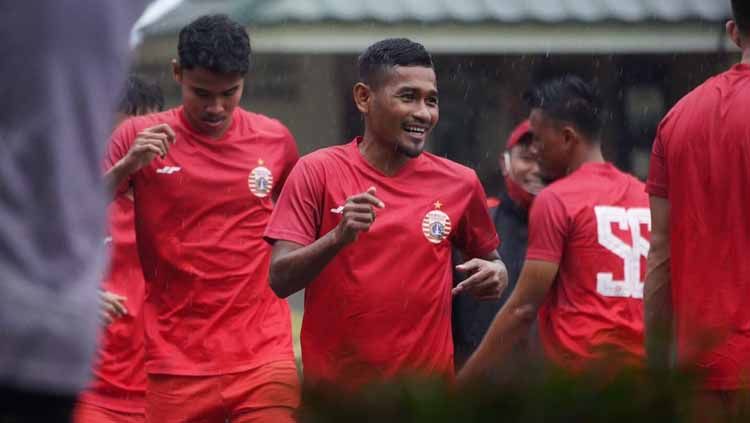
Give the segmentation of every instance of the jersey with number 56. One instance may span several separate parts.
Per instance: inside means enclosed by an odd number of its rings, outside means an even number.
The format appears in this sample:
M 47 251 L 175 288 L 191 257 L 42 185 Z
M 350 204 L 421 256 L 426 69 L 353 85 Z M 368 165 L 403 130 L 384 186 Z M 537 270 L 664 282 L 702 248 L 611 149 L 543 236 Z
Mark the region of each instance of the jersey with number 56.
M 571 371 L 579 371 L 597 364 L 612 368 L 623 366 L 642 366 L 645 356 L 643 342 L 643 290 L 651 226 L 648 202 L 643 183 L 608 163 L 587 163 L 571 174 L 551 184 L 535 199 L 530 216 L 530 229 L 527 259 L 557 263 L 560 269 L 539 313 L 540 335 L 546 356 L 555 364 Z

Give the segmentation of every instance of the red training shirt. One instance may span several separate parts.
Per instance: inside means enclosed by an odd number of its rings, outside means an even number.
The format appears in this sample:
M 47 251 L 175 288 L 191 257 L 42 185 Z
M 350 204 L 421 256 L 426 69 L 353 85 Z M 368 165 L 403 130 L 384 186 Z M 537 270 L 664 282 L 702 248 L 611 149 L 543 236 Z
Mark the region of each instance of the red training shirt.
M 540 337 L 546 354 L 554 364 L 571 371 L 581 371 L 595 364 L 642 366 L 645 358 L 643 328 L 643 290 L 651 226 L 648 202 L 643 183 L 608 163 L 586 163 L 574 172 L 548 186 L 536 197 L 531 210 L 527 260 L 539 260 L 559 264 L 556 278 L 539 312 Z
M 679 363 L 704 374 L 707 389 L 730 390 L 750 387 L 750 261 L 747 257 L 750 245 L 750 128 L 747 112 L 750 108 L 750 65 L 738 64 L 728 71 L 708 80 L 677 103 L 660 124 L 654 144 L 647 188 L 648 194 L 669 199 L 670 204 L 671 278 L 673 308 Z
M 115 320 L 104 328 L 92 381 L 89 387 L 80 394 L 79 401 L 99 406 L 107 409 L 131 413 L 145 413 L 145 401 L 146 375 L 144 367 L 144 341 L 143 308 L 145 285 L 136 246 L 133 212 L 133 201 L 125 195 L 120 195 L 112 203 L 109 210 L 110 228 L 111 261 L 108 275 L 103 282 L 102 288 L 127 298 L 125 304 L 128 314 Z
M 412 372 L 453 377 L 453 348 L 451 330 L 452 246 L 457 246 L 469 257 L 484 257 L 496 249 L 499 241 L 488 213 L 483 189 L 473 170 L 426 152 L 411 160 L 394 176 L 386 176 L 367 162 L 358 150 L 358 138 L 349 144 L 323 149 L 304 157 L 293 170 L 265 233 L 270 240 L 285 240 L 306 246 L 335 228 L 341 220 L 340 208 L 350 196 L 364 192 L 371 186 L 376 187 L 376 196 L 384 202 L 385 208 L 376 210 L 377 217 L 369 232 L 361 233 L 355 242 L 342 249 L 305 291 L 305 312 L 301 338 L 306 382 L 332 382 L 350 386 Z
M 273 208 L 272 196 L 278 192 L 298 156 L 294 140 L 288 130 L 278 121 L 237 108 L 233 112 L 231 126 L 220 139 L 206 138 L 191 129 L 180 107 L 160 113 L 132 118 L 122 124 L 113 134 L 107 159 L 109 167 L 126 155 L 138 132 L 148 127 L 163 123 L 169 124 L 176 133 L 176 140 L 164 159 L 158 158 L 131 176 L 135 199 L 135 219 L 139 253 L 146 282 L 146 302 L 144 308 L 146 335 L 146 370 L 150 373 L 185 375 L 214 375 L 244 371 L 273 361 L 293 359 L 289 310 L 287 303 L 274 295 L 267 282 L 271 248 L 261 238 Z

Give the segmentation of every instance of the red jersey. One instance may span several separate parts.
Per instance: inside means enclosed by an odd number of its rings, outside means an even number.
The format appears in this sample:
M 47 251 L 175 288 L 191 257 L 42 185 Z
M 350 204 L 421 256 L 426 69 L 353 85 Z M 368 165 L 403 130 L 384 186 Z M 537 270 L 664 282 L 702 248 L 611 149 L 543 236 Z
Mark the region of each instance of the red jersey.
M 740 64 L 728 71 L 710 79 L 682 99 L 668 114 L 661 123 L 654 143 L 647 189 L 651 195 L 669 199 L 670 204 L 671 284 L 678 356 L 680 363 L 705 374 L 706 387 L 710 389 L 731 390 L 750 387 L 750 261 L 745 256 L 750 249 L 750 184 L 750 123 L 746 114 L 750 107 L 750 65 Z
M 88 389 L 81 393 L 79 400 L 108 409 L 131 413 L 143 413 L 145 408 L 146 373 L 144 367 L 144 341 L 143 308 L 145 285 L 136 246 L 133 213 L 133 201 L 123 194 L 115 199 L 110 207 L 110 233 L 111 259 L 109 272 L 103 283 L 103 289 L 126 297 L 125 306 L 129 314 L 115 320 L 104 328 L 92 382 Z
M 539 260 L 559 264 L 559 271 L 539 313 L 540 337 L 547 356 L 557 365 L 572 371 L 578 371 L 603 360 L 613 360 L 619 365 L 643 366 L 644 358 L 643 290 L 650 235 L 650 210 L 643 183 L 607 163 L 587 163 L 571 174 L 551 184 L 536 197 L 531 210 L 527 260 Z
M 399 374 L 412 372 L 453 377 L 453 346 L 451 332 L 452 246 L 457 246 L 469 257 L 485 256 L 495 250 L 499 241 L 485 206 L 486 201 L 482 186 L 472 170 L 445 159 L 426 153 L 412 159 L 394 176 L 386 176 L 368 163 L 358 149 L 359 138 L 346 145 L 322 149 L 303 158 L 294 169 L 283 191 L 266 232 L 266 238 L 308 245 L 335 228 L 341 220 L 340 208 L 348 197 L 365 191 L 371 186 L 377 187 L 376 196 L 384 202 L 385 208 L 376 210 L 377 217 L 369 232 L 361 233 L 354 243 L 342 249 L 305 291 L 305 310 L 301 338 L 306 381 L 324 381 L 354 385 L 374 379 L 390 378 Z
M 176 133 L 175 141 L 165 159 L 157 158 L 130 177 L 135 199 L 135 221 L 139 252 L 146 284 L 144 314 L 146 333 L 146 370 L 150 373 L 182 375 L 214 375 L 244 371 L 273 361 L 293 359 L 289 310 L 286 301 L 276 298 L 267 281 L 271 250 L 262 237 L 273 208 L 272 196 L 278 192 L 298 156 L 294 140 L 286 128 L 278 121 L 237 108 L 233 113 L 231 126 L 220 139 L 206 138 L 191 129 L 180 107 L 161 113 L 131 118 L 113 133 L 107 160 L 110 166 L 126 155 L 138 132 L 148 127 L 163 123 L 169 124 Z

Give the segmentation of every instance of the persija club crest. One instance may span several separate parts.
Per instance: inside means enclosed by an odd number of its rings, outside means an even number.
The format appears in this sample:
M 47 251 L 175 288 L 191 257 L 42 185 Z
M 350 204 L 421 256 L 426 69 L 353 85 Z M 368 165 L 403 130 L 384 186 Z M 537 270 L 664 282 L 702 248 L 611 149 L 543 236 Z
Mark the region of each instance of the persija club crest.
M 451 221 L 448 215 L 440 209 L 443 205 L 438 201 L 434 204 L 435 208 L 426 214 L 422 221 L 422 230 L 428 241 L 435 244 L 438 244 L 448 237 L 451 231 Z
M 271 192 L 273 185 L 273 176 L 270 170 L 264 166 L 264 161 L 260 158 L 258 161 L 258 166 L 251 171 L 248 180 L 248 185 L 250 190 L 256 197 L 263 198 L 267 196 Z

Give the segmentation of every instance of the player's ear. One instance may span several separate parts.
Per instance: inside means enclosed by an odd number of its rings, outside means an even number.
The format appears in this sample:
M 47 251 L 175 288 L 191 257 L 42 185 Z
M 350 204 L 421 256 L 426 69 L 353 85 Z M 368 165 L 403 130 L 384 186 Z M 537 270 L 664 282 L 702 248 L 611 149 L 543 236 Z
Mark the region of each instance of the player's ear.
M 562 129 L 563 140 L 565 148 L 571 148 L 576 145 L 580 138 L 578 131 L 574 127 L 570 125 L 565 125 Z
M 357 82 L 353 88 L 353 97 L 355 104 L 357 108 L 361 113 L 366 114 L 369 112 L 370 105 L 372 97 L 372 91 L 371 87 L 366 84 L 362 82 Z
M 179 84 L 183 83 L 182 82 L 182 69 L 179 63 L 176 59 L 173 59 L 171 63 L 172 67 L 172 73 L 173 79 Z
M 735 45 L 741 49 L 743 48 L 743 40 L 740 32 L 735 21 L 733 20 L 728 20 L 725 27 L 726 28 L 726 32 Z

